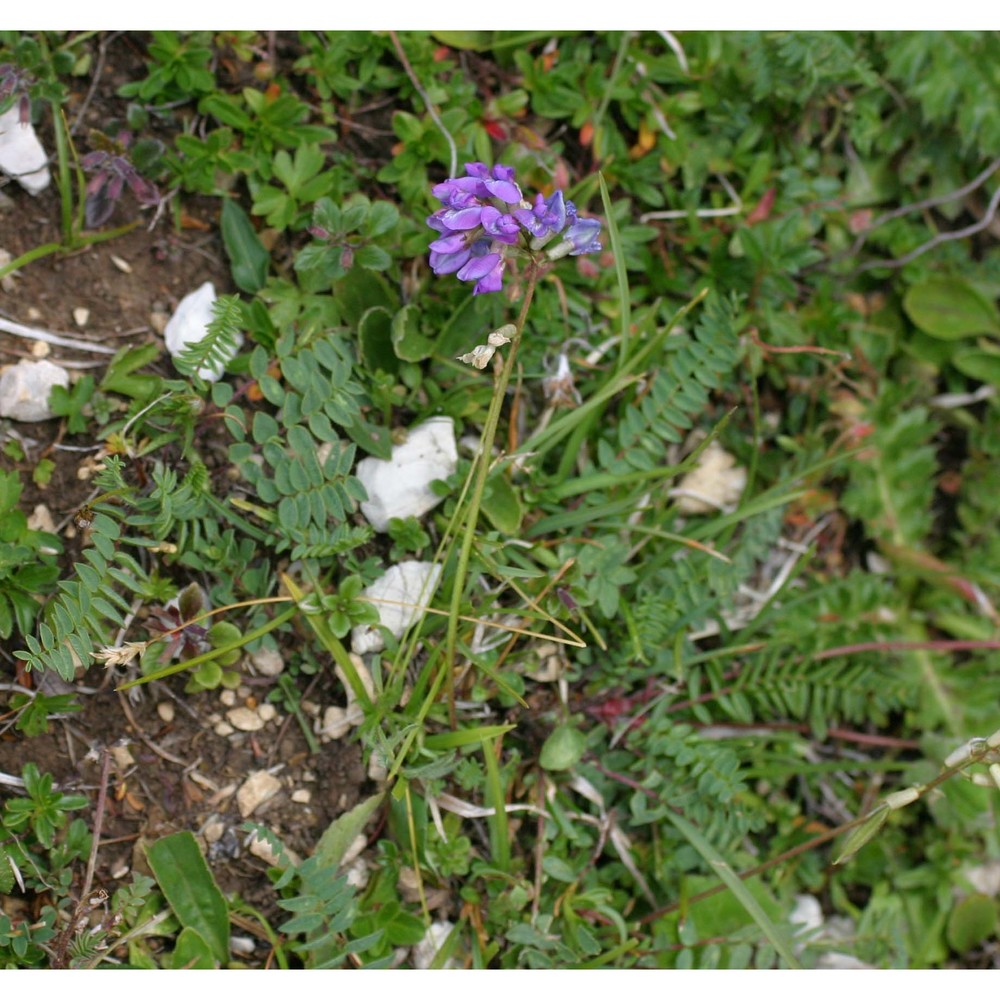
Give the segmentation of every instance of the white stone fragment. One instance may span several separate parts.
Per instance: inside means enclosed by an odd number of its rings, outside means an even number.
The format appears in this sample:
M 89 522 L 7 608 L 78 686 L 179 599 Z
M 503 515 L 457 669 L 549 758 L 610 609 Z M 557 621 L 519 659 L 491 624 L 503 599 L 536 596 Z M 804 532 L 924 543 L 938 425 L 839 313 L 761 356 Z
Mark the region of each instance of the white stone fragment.
M 311 801 L 312 793 L 309 789 L 303 789 L 297 789 L 290 794 L 291 801 L 298 804 L 307 804 Z
M 223 721 L 215 724 L 213 730 L 216 735 L 222 737 L 227 737 L 233 734 L 235 731 L 234 727 L 227 722 Z
M 713 441 L 705 449 L 700 456 L 698 466 L 684 477 L 677 488 L 670 491 L 670 495 L 676 497 L 678 510 L 686 514 L 705 514 L 724 509 L 738 502 L 747 481 L 746 469 L 737 465 L 734 457 Z
M 441 566 L 434 563 L 410 560 L 391 566 L 385 574 L 365 589 L 364 596 L 372 601 L 378 611 L 381 625 L 388 629 L 397 639 L 426 612 L 426 604 L 436 587 L 441 574 Z M 385 645 L 381 634 L 376 625 L 358 625 L 351 630 L 351 645 L 354 653 L 359 654 L 381 651 Z
M 264 647 L 249 655 L 249 659 L 255 673 L 261 676 L 270 677 L 278 676 L 284 670 L 284 661 L 280 653 L 276 650 Z
M 322 725 L 319 731 L 319 735 L 330 740 L 340 739 L 347 735 L 353 727 L 360 725 L 364 721 L 363 709 L 355 702 L 351 702 L 346 709 L 338 706 L 332 706 L 327 708 L 324 713 Z
M 235 706 L 236 702 L 236 692 L 230 689 L 225 689 L 220 692 L 219 699 L 223 705 L 230 708 Z
M 429 969 L 437 953 L 455 926 L 449 921 L 434 921 L 427 930 L 421 941 L 413 947 L 412 958 L 415 969 L 425 970 Z M 444 964 L 444 968 L 455 968 L 454 960 L 450 958 Z
M 271 847 L 265 839 L 258 839 L 255 834 L 250 840 L 247 846 L 250 854 L 258 858 L 269 865 L 275 866 L 279 864 L 279 859 L 277 854 Z
M 236 729 L 245 732 L 253 732 L 264 728 L 265 722 L 256 711 L 244 706 L 240 706 L 230 710 L 225 714 L 230 724 Z
M 241 816 L 246 818 L 253 814 L 258 808 L 276 795 L 282 787 L 279 779 L 265 770 L 260 770 L 250 774 L 237 792 L 237 803 Z
M 175 717 L 175 710 L 174 705 L 170 702 L 165 701 L 157 704 L 156 707 L 157 714 L 164 723 L 169 723 L 173 721 Z
M 47 156 L 31 123 L 21 124 L 19 120 L 19 109 L 17 103 L 0 116 L 0 170 L 12 177 L 31 195 L 37 195 L 49 185 L 51 177 L 47 164 Z
M 56 533 L 56 525 L 50 510 L 45 504 L 39 504 L 34 507 L 32 512 L 27 519 L 27 526 L 29 530 L 38 531 L 54 534 Z
M 261 720 L 266 723 L 276 718 L 277 714 L 277 708 L 272 703 L 263 703 L 258 706 L 256 711 Z
M 214 286 L 211 282 L 207 282 L 183 298 L 178 305 L 176 310 L 164 329 L 164 339 L 167 350 L 174 357 L 181 353 L 187 345 L 201 342 L 206 336 L 209 324 L 212 319 L 212 307 L 216 297 Z M 215 366 L 204 366 L 198 369 L 198 375 L 207 381 L 217 381 L 223 373 L 223 365 Z M 242 333 L 238 333 L 234 347 L 228 354 L 227 361 L 234 357 L 243 341 Z
M 361 511 L 377 531 L 385 532 L 390 518 L 420 517 L 443 500 L 429 489 L 434 480 L 445 479 L 456 470 L 457 454 L 453 420 L 449 417 L 434 417 L 410 430 L 406 441 L 393 447 L 391 460 L 386 461 L 370 457 L 359 462 L 355 473 L 365 486 L 369 499 L 361 504 Z
M 47 360 L 22 360 L 7 369 L 0 376 L 0 416 L 26 422 L 36 422 L 50 419 L 53 415 L 49 405 L 49 396 L 53 387 L 57 385 L 67 388 L 69 384 L 69 372 Z
M 82 328 L 86 326 L 89 321 L 90 315 L 90 310 L 84 307 L 77 307 L 73 309 L 73 315 L 74 321 L 78 327 Z

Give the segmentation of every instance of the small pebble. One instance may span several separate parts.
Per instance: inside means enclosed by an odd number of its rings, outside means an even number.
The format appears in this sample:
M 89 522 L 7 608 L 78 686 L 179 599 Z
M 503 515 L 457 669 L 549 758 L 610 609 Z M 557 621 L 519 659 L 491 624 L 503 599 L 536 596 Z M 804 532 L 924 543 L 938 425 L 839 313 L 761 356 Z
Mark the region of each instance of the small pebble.
M 228 722 L 220 722 L 214 726 L 214 730 L 215 734 L 221 737 L 227 737 L 233 734 L 235 730 Z
M 276 649 L 263 648 L 249 655 L 250 662 L 254 670 L 258 675 L 272 677 L 279 675 L 284 670 L 284 662 L 282 656 Z
M 241 706 L 232 709 L 225 714 L 229 723 L 238 730 L 246 732 L 254 732 L 264 727 L 265 722 L 255 710 Z
M 90 311 L 83 307 L 78 307 L 73 309 L 73 318 L 78 327 L 84 328 L 90 319 Z
M 202 831 L 202 835 L 208 843 L 213 843 L 218 841 L 223 835 L 225 831 L 225 824 L 221 821 L 211 821 L 206 823 Z
M 122 258 L 114 254 L 110 254 L 110 259 L 113 265 L 120 271 L 127 274 L 132 273 L 132 268 L 130 264 Z
M 237 795 L 237 804 L 241 815 L 245 818 L 253 814 L 258 808 L 276 795 L 282 789 L 280 780 L 266 771 L 262 770 L 252 773 L 238 790 Z
M 268 722 L 274 719 L 277 714 L 277 709 L 272 703 L 265 703 L 258 706 L 256 710 L 258 715 L 264 722 Z
M 38 340 L 33 342 L 30 349 L 32 356 L 39 359 L 48 357 L 51 352 L 50 346 L 47 342 Z
M 157 713 L 163 722 L 168 723 L 172 722 L 175 717 L 175 710 L 174 705 L 170 702 L 159 702 L 156 707 Z
M 290 796 L 293 802 L 301 804 L 308 804 L 311 800 L 312 794 L 310 790 L 306 789 L 296 789 Z
M 224 690 L 220 692 L 219 699 L 224 706 L 231 708 L 236 705 L 237 697 L 235 692 L 231 690 Z

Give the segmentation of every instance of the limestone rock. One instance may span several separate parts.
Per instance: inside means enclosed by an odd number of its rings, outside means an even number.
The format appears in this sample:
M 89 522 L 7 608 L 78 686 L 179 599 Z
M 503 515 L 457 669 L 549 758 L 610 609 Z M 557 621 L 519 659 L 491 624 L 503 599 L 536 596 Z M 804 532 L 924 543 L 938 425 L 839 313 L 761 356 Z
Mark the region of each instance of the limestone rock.
M 686 475 L 671 495 L 676 496 L 678 510 L 686 514 L 705 514 L 724 509 L 737 503 L 747 482 L 747 472 L 743 467 L 737 466 L 735 458 L 713 441 L 705 449 L 700 457 L 698 466 Z
M 0 417 L 6 417 L 25 422 L 36 422 L 50 419 L 53 415 L 49 405 L 49 396 L 53 387 L 57 385 L 67 388 L 69 384 L 69 372 L 48 360 L 22 360 L 4 371 L 0 378 Z
M 282 786 L 280 780 L 265 770 L 261 770 L 251 773 L 237 792 L 237 803 L 241 816 L 247 818 L 279 792 Z
M 51 177 L 47 164 L 47 156 L 31 123 L 21 124 L 19 120 L 19 110 L 17 103 L 0 116 L 0 170 L 12 177 L 31 195 L 37 195 L 49 185 Z
M 214 286 L 211 282 L 207 282 L 183 298 L 178 305 L 176 310 L 164 329 L 164 340 L 166 348 L 172 357 L 176 357 L 190 344 L 200 343 L 207 335 L 209 323 L 212 319 L 213 307 L 216 297 Z M 223 364 L 212 366 L 207 365 L 198 369 L 198 375 L 207 381 L 217 381 L 223 373 Z M 243 334 L 238 334 L 237 341 L 229 355 L 227 361 L 234 357 L 243 341 Z
M 387 461 L 369 457 L 358 462 L 356 474 L 366 488 L 369 499 L 360 505 L 363 514 L 377 531 L 385 532 L 390 518 L 420 517 L 443 500 L 429 489 L 433 480 L 444 479 L 453 473 L 457 465 L 457 452 L 453 420 L 449 417 L 435 417 L 411 429 L 405 442 L 393 447 L 391 459 Z
M 441 575 L 441 565 L 433 563 L 409 560 L 390 567 L 385 574 L 365 589 L 364 596 L 371 599 L 379 613 L 380 623 L 398 638 L 425 613 L 426 604 L 434 590 Z M 376 652 L 384 649 L 384 642 L 377 626 L 361 625 L 352 628 L 351 641 L 352 650 L 358 654 Z

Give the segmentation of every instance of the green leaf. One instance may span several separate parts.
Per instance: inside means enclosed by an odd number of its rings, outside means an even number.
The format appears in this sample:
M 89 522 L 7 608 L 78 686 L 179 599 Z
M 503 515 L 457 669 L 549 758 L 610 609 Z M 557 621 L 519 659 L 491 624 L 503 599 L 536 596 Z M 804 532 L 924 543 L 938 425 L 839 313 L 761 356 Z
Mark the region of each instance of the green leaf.
M 998 920 L 997 905 L 993 899 L 981 893 L 974 893 L 958 903 L 952 910 L 948 920 L 946 934 L 949 945 L 958 954 L 964 954 L 992 936 L 996 929 Z
M 222 206 L 221 228 L 224 244 L 231 263 L 234 282 L 240 289 L 249 293 L 259 292 L 266 282 L 270 256 L 260 241 L 248 216 L 233 199 L 226 199 Z
M 964 374 L 978 381 L 991 384 L 1000 387 L 1000 354 L 992 351 L 982 350 L 971 350 L 957 354 L 952 360 L 955 367 Z
M 392 322 L 392 343 L 396 356 L 403 361 L 418 362 L 430 357 L 434 349 L 433 341 L 421 334 L 419 319 L 419 309 L 413 305 L 406 305 L 394 315 Z
M 387 270 L 393 261 L 391 257 L 383 248 L 373 245 L 365 245 L 358 248 L 355 254 L 355 263 L 359 266 L 372 270 L 381 271 Z
M 361 361 L 366 369 L 373 373 L 379 370 L 392 374 L 398 371 L 399 361 L 393 349 L 392 338 L 392 315 L 388 309 L 377 305 L 365 312 L 358 326 L 358 344 Z
M 495 33 L 491 31 L 460 30 L 458 31 L 436 31 L 431 33 L 433 37 L 445 45 L 455 49 L 481 52 L 489 50 L 493 43 Z
M 517 727 L 512 724 L 500 724 L 483 726 L 429 735 L 424 741 L 425 748 L 433 750 L 446 750 L 451 749 L 503 735 Z
M 545 742 L 540 753 L 539 762 L 543 768 L 549 771 L 557 771 L 568 770 L 577 764 L 582 757 L 586 744 L 586 736 L 573 726 L 568 724 L 563 724 L 554 729 Z
M 211 948 L 202 936 L 191 927 L 184 927 L 177 936 L 175 948 L 169 959 L 169 968 L 174 969 L 213 969 L 217 967 Z
M 842 864 L 849 860 L 864 846 L 879 833 L 888 818 L 890 810 L 884 803 L 876 808 L 848 837 L 834 863 L 836 865 Z
M 928 334 L 943 339 L 956 339 L 986 333 L 1000 334 L 1000 319 L 995 304 L 962 279 L 933 275 L 918 285 L 912 286 L 905 294 L 903 304 L 906 313 L 917 327 Z
M 166 899 L 183 926 L 192 928 L 206 941 L 215 960 L 222 966 L 228 961 L 230 925 L 227 903 L 216 883 L 193 834 L 188 831 L 181 831 L 160 839 L 148 848 L 147 853 L 149 864 Z
M 671 809 L 665 814 L 668 819 L 711 867 L 727 886 L 791 970 L 802 967 L 795 957 L 785 934 L 776 927 L 761 905 L 729 864 L 705 838 L 697 828 Z
M 493 525 L 502 533 L 508 535 L 518 535 L 524 515 L 524 509 L 519 494 L 500 469 L 487 479 L 487 492 L 482 501 L 482 510 Z
M 381 804 L 385 793 L 377 793 L 357 805 L 348 812 L 339 817 L 328 826 L 318 842 L 314 854 L 321 868 L 336 869 L 352 843 L 363 830 L 365 825 Z

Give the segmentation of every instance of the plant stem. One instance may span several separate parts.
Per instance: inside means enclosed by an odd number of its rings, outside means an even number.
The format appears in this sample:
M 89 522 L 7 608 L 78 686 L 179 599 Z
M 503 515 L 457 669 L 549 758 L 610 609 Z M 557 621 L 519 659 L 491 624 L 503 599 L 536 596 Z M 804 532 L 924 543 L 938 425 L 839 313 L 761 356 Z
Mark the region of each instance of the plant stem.
M 463 538 L 452 588 L 445 648 L 444 668 L 446 672 L 450 724 L 454 729 L 456 725 L 454 681 L 455 656 L 458 624 L 476 529 L 487 478 L 491 463 L 491 455 L 507 387 L 509 383 L 538 277 L 538 270 L 531 264 L 527 279 L 527 289 L 504 363 L 498 377 L 482 434 L 475 481 L 469 501 Z

